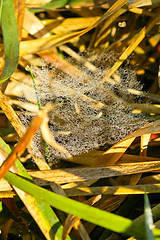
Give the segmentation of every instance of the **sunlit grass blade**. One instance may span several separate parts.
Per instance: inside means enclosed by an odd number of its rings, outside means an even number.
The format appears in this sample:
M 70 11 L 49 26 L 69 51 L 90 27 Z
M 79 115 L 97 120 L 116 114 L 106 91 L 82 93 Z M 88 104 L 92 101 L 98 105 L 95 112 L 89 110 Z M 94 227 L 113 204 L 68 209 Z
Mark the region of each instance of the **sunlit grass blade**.
M 146 240 L 152 240 L 156 239 L 154 237 L 153 230 L 154 226 L 153 225 L 153 221 L 151 209 L 149 201 L 149 199 L 146 193 L 144 195 L 144 212 L 145 224 L 146 236 Z
M 140 0 L 135 0 L 133 1 L 129 1 L 129 8 L 134 8 L 138 7 L 136 8 L 141 7 L 148 6 L 152 5 L 160 3 L 159 2 L 159 0 L 149 1 L 151 0 L 144 0 L 146 1 Z
M 97 167 L 99 166 L 93 167 L 84 167 L 72 169 L 73 168 L 67 168 L 51 170 L 48 173 L 48 170 L 44 171 L 30 171 L 30 175 L 34 178 L 35 178 L 35 183 L 39 185 L 48 185 L 47 181 L 48 182 L 55 182 L 59 184 L 75 182 L 81 182 L 89 180 L 95 180 L 101 178 L 113 177 L 117 176 L 128 175 L 145 172 L 149 172 L 154 171 L 160 169 L 160 161 L 154 161 L 152 162 L 145 162 L 129 163 L 112 165 Z
M 145 191 L 149 193 L 160 193 L 160 184 L 148 184 L 146 185 L 134 185 L 114 186 L 88 187 L 76 187 L 73 189 L 66 189 L 65 192 L 67 196 L 86 196 L 102 194 L 105 195 L 127 195 L 140 194 L 144 194 Z
M 98 209 L 68 198 L 59 195 L 42 188 L 10 172 L 7 172 L 6 176 L 5 174 L 5 179 L 11 184 L 33 196 L 40 199 L 45 203 L 47 203 L 52 206 L 58 209 L 68 213 L 79 217 L 85 219 L 85 220 L 98 225 L 116 232 L 125 234 L 130 236 L 134 235 L 135 237 L 143 239 L 145 238 L 145 234 L 144 227 L 142 224 L 137 224 L 135 223 L 131 220 L 102 210 Z M 157 236 L 157 239 L 160 239 L 160 230 L 158 229 L 154 229 L 154 235 Z
M 1 83 L 7 80 L 13 73 L 16 69 L 18 64 L 19 58 L 19 41 L 18 30 L 15 16 L 14 12 L 13 1 L 11 0 L 4 0 L 2 5 L 1 24 L 3 36 L 4 49 L 5 57 L 5 62 L 3 71 L 0 77 L 0 83 Z

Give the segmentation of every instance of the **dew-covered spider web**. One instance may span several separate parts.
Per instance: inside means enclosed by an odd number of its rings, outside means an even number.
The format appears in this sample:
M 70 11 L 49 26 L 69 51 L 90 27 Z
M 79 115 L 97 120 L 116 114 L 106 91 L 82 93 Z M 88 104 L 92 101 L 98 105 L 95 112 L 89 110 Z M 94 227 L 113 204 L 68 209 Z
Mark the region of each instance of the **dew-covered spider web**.
M 56 106 L 53 111 L 49 115 L 50 119 L 49 126 L 57 142 L 67 149 L 72 155 L 77 155 L 95 148 L 99 148 L 116 143 L 135 130 L 144 125 L 147 121 L 142 114 L 133 114 L 131 110 L 125 106 L 125 102 L 132 102 L 137 101 L 134 96 L 129 93 L 127 89 L 133 89 L 140 90 L 141 86 L 137 80 L 135 71 L 129 67 L 127 63 L 116 72 L 113 75 L 108 81 L 103 84 L 101 83 L 106 74 L 117 58 L 117 54 L 112 52 L 110 53 L 103 53 L 98 55 L 93 53 L 91 55 L 87 53 L 82 56 L 83 61 L 80 63 L 72 60 L 69 64 L 71 64 L 78 69 L 78 73 L 74 75 L 70 76 L 62 71 L 58 70 L 58 66 L 52 66 L 46 63 L 41 66 L 32 66 L 32 71 L 34 75 L 38 90 L 38 94 L 41 101 L 42 106 L 49 102 L 54 103 Z M 35 90 L 32 85 L 28 94 L 28 101 L 36 103 Z M 25 124 L 30 121 L 30 115 L 25 113 L 20 115 L 23 122 Z M 51 149 L 52 155 L 56 158 L 64 157 L 61 153 L 53 149 Z M 36 137 L 37 145 L 40 144 L 41 138 L 40 133 Z M 88 61 L 92 66 L 88 68 L 84 61 Z

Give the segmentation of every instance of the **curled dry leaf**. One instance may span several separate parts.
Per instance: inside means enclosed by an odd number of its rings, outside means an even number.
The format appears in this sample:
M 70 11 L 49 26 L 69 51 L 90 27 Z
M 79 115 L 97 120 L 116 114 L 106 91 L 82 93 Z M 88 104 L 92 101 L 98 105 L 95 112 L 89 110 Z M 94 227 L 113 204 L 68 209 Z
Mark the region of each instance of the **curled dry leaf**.
M 68 215 L 68 217 L 66 219 L 63 230 L 62 240 L 65 240 L 67 235 L 69 234 L 73 226 L 78 225 L 80 221 L 80 218 L 76 217 L 72 215 Z
M 45 118 L 41 125 L 41 130 L 43 138 L 46 142 L 47 143 L 53 147 L 55 149 L 59 151 L 68 158 L 70 158 L 68 159 L 72 158 L 71 154 L 62 146 L 58 143 L 56 142 L 54 137 L 51 132 L 48 125 L 49 118 Z

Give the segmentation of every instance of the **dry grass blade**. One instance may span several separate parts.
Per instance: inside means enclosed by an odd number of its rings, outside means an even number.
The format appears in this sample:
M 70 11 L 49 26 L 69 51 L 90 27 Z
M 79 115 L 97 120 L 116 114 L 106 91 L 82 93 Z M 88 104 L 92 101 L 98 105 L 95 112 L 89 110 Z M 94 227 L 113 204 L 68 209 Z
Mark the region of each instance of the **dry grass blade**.
M 140 7 L 136 7 L 132 8 L 129 8 L 129 11 L 137 14 L 141 14 L 140 15 L 144 13 L 146 16 L 154 16 L 154 13 L 151 12 L 147 10 L 139 8 Z
M 50 63 L 55 67 L 61 70 L 65 73 L 72 77 L 77 77 L 81 79 L 80 76 L 83 75 L 83 72 L 81 71 L 73 65 L 68 62 L 64 59 L 61 58 L 55 54 L 51 52 L 47 51 L 42 51 L 37 54 L 42 57 L 44 59 Z
M 24 18 L 25 4 L 25 0 L 14 0 L 13 3 L 14 3 L 15 15 L 17 22 L 18 26 L 19 40 L 21 40 L 22 34 L 23 22 Z
M 119 159 L 117 163 L 127 163 L 140 162 L 159 161 L 159 158 L 150 157 L 144 156 L 135 155 L 123 154 L 121 158 Z
M 7 98 L 0 90 L 0 106 L 3 111 L 11 123 L 12 125 L 15 129 L 19 136 L 22 137 L 26 130 L 26 129 L 22 123 L 21 122 L 14 110 L 9 103 Z
M 17 195 L 11 191 L 0 191 L 0 198 L 13 198 Z
M 149 184 L 145 185 L 138 185 L 130 186 L 132 185 L 122 186 L 111 186 L 93 187 L 79 187 L 72 189 L 65 190 L 67 196 L 85 196 L 102 194 L 105 195 L 127 195 L 138 194 L 151 193 L 159 193 L 160 191 L 160 184 Z
M 72 168 L 61 169 L 46 171 L 32 171 L 28 173 L 34 178 L 34 182 L 38 185 L 47 185 L 53 182 L 55 182 L 59 184 L 65 183 L 78 182 L 83 182 L 89 180 L 94 180 L 102 178 L 118 176 L 135 174 L 138 173 L 155 171 L 160 169 L 160 161 L 153 161 L 149 162 L 142 162 L 123 164 L 110 165 L 106 167 L 92 167 L 80 168 L 70 169 Z
M 44 37 L 48 37 L 50 36 L 47 30 L 43 24 L 35 15 L 36 14 L 31 13 L 29 10 L 25 9 L 25 12 L 23 25 L 24 29 L 26 29 L 33 37 L 38 38 L 43 36 Z
M 134 1 L 130 1 L 129 6 L 129 8 L 141 7 L 145 6 L 154 5 L 155 3 L 155 5 L 160 3 L 160 1 L 158 0 L 151 0 L 153 1 L 148 0 L 142 1 L 144 0 L 136 0 Z
M 39 171 L 35 172 L 31 171 L 29 173 L 35 178 L 36 184 L 41 185 L 45 184 L 43 185 L 49 184 L 49 182 L 56 181 L 54 182 L 58 181 L 58 183 L 62 183 L 61 184 L 66 182 L 66 176 L 68 175 L 64 175 L 64 171 L 62 169 L 62 173 L 61 175 L 61 171 L 53 170 L 53 171 L 50 175 L 49 173 L 51 172 L 47 171 L 43 173 L 42 171 Z M 133 164 L 133 162 L 159 162 L 159 160 L 158 158 L 154 158 L 142 156 L 130 155 L 125 154 L 119 159 L 118 164 L 125 163 L 127 163 L 128 165 L 129 162 Z M 159 175 L 155 175 L 155 176 L 148 177 L 141 179 L 142 184 L 143 182 L 147 184 L 152 181 L 155 181 L 152 183 L 157 183 L 159 180 Z M 12 189 L 8 183 L 5 180 L 1 179 L 0 182 L 0 187 L 1 191 L 11 191 Z M 57 178 L 60 173 L 61 180 L 60 180 Z M 69 183 L 68 187 L 72 187 Z M 66 188 L 65 184 L 63 187 L 63 189 L 65 185 L 65 189 Z M 99 177 L 100 177 L 100 175 L 96 176 Z M 65 174 L 67 174 L 66 172 Z M 82 170 L 83 172 L 83 169 Z M 76 175 L 76 172 L 75 173 Z M 72 179 L 71 180 L 72 182 Z
M 13 190 L 12 189 L 12 188 L 8 182 L 6 180 L 2 179 L 0 181 L 0 188 L 2 192 L 9 191 Z
M 75 59 L 80 63 L 81 63 L 86 67 L 93 72 L 97 70 L 97 68 L 91 63 L 77 53 L 75 51 L 68 47 L 63 45 L 64 46 L 60 46 L 59 48 L 70 56 Z M 87 77 L 88 78 L 90 78 L 89 74 Z M 81 74 L 83 74 L 82 71 Z M 73 65 L 72 66 L 73 68 Z
M 82 17 L 61 19 L 51 20 L 46 20 L 42 23 L 44 23 L 47 30 L 53 33 L 57 34 L 64 33 L 68 33 L 72 31 L 75 31 L 88 28 L 89 27 L 94 24 L 94 23 L 100 19 L 101 18 L 98 16 L 93 17 Z
M 99 160 L 95 161 L 94 166 L 107 165 L 111 164 L 115 164 L 118 160 L 124 153 L 132 143 L 134 141 L 135 137 L 130 137 L 129 139 L 123 140 L 114 145 L 102 155 L 106 156 L 102 159 L 97 159 Z
M 145 134 L 141 136 L 141 146 L 140 155 L 142 156 L 146 156 L 147 154 L 147 150 L 151 135 L 151 133 L 147 134 Z
M 99 164 L 102 160 L 105 164 L 107 162 L 105 154 L 104 156 L 104 151 L 100 151 L 94 150 L 96 151 L 91 151 L 87 153 L 83 153 L 79 155 L 75 156 L 73 156 L 70 160 L 71 162 L 83 165 L 91 166 L 95 166 L 95 162 L 99 162 Z M 154 161 L 159 161 L 159 158 L 151 157 L 147 157 L 143 156 L 133 155 L 124 154 L 119 158 L 118 163 L 130 163 L 137 162 Z
M 159 116 L 160 112 L 160 106 L 159 104 L 155 104 L 143 103 L 145 104 L 141 103 L 131 103 L 127 104 L 126 102 L 126 108 L 127 106 L 131 109 L 137 110 L 141 110 L 139 111 L 145 113 L 151 114 L 149 113 L 158 114 Z
M 79 155 L 75 156 L 72 157 L 71 161 L 75 163 L 79 163 L 77 164 L 92 166 L 90 165 L 94 164 L 95 161 L 100 158 L 104 156 L 103 155 L 104 151 L 100 151 L 95 150 L 91 151 L 87 153 L 83 153 Z
M 141 136 L 141 145 L 140 152 L 140 156 L 146 156 L 147 154 L 147 150 L 150 139 L 151 134 L 145 134 Z M 141 172 L 140 174 L 132 175 L 130 179 L 130 185 L 132 185 L 137 184 L 140 179 L 142 175 Z

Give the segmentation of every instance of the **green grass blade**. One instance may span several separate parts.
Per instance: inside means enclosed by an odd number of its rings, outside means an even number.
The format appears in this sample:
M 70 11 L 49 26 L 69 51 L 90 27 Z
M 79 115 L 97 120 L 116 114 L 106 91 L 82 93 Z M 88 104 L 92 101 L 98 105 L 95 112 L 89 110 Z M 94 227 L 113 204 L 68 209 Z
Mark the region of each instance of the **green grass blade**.
M 11 0 L 4 0 L 3 3 L 1 1 L 2 6 L 1 19 L 1 24 L 3 36 L 4 49 L 5 57 L 5 62 L 3 71 L 0 77 L 0 83 L 4 82 L 5 81 L 13 74 L 17 67 L 19 59 L 19 42 L 18 29 L 16 20 L 14 12 L 13 1 Z
M 69 0 L 68 3 L 67 3 L 68 5 L 77 4 L 77 3 L 81 3 L 81 2 L 90 2 L 90 0 Z M 94 3 L 91 3 L 91 5 Z M 97 5 L 95 4 L 95 5 Z M 93 5 L 93 6 L 95 6 Z
M 25 194 L 18 189 L 16 187 L 15 190 L 23 202 L 26 206 L 30 213 L 37 223 L 44 235 L 45 235 L 46 239 L 52 239 L 59 240 L 62 238 L 62 234 L 63 228 L 59 221 L 59 220 L 50 206 L 45 202 L 41 200 L 27 194 Z M 19 160 L 18 159 L 15 163 L 16 173 L 27 179 L 32 183 L 32 179 L 23 166 Z M 0 138 L 0 147 L 1 151 L 6 153 L 10 155 L 11 151 L 7 144 Z M 4 176 L 4 180 L 8 176 L 7 180 L 10 181 L 10 174 L 9 172 Z M 70 239 L 69 235 L 67 239 Z
M 10 172 L 9 172 L 5 175 L 5 179 L 11 184 L 17 187 L 31 195 L 44 201 L 54 207 L 58 209 L 68 213 L 79 217 L 85 219 L 85 220 L 95 224 L 116 232 L 125 234 L 130 236 L 134 236 L 141 239 L 145 239 L 145 229 L 144 225 L 135 223 L 131 220 L 111 213 L 98 209 L 68 198 L 59 195 L 42 188 Z M 160 239 L 160 230 L 158 229 L 154 229 L 154 233 L 157 237 L 157 239 Z
M 0 22 L 1 24 L 1 20 L 2 10 L 3 0 L 1 0 L 0 3 Z
M 41 11 L 43 9 L 52 9 L 65 8 L 66 5 L 69 5 L 81 2 L 87 2 L 87 0 L 69 0 L 71 1 L 65 0 L 53 0 L 48 3 L 42 6 L 40 6 Z M 40 9 L 36 8 L 38 9 L 34 8 L 36 9 L 31 9 L 32 12 L 36 12 Z
M 66 3 L 67 5 L 68 0 L 53 0 L 51 1 L 44 6 L 42 7 L 47 8 L 52 8 L 50 9 L 55 8 L 60 8 L 65 7 Z
M 145 224 L 146 236 L 146 240 L 154 240 L 155 238 L 154 239 L 153 228 L 153 221 L 151 209 L 148 196 L 145 192 L 144 197 L 144 214 Z
M 41 102 L 40 99 L 38 92 L 38 90 L 34 76 L 30 67 L 28 65 L 27 67 L 28 69 L 31 75 L 31 76 L 33 83 L 36 96 L 37 100 L 38 109 L 41 110 L 42 108 Z

